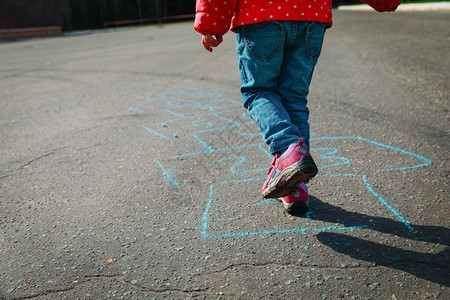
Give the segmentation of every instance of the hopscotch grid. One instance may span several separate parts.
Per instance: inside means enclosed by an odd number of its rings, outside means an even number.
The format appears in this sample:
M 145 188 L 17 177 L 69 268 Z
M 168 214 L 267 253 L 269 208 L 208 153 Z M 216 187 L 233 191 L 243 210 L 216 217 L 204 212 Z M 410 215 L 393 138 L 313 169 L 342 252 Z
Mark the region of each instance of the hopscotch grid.
M 197 135 L 203 133 L 208 133 L 220 130 L 234 129 L 235 134 L 246 136 L 259 136 L 256 134 L 241 132 L 238 128 L 255 124 L 253 122 L 242 124 L 222 116 L 221 114 L 241 111 L 245 108 L 231 109 L 218 111 L 210 104 L 225 101 L 241 105 L 240 102 L 231 99 L 223 98 L 219 93 L 214 100 L 199 102 L 192 100 L 188 100 L 175 96 L 169 96 L 163 95 L 158 99 L 151 99 L 152 102 L 157 101 L 161 103 L 166 100 L 165 104 L 170 107 L 179 108 L 187 107 L 209 109 L 211 112 L 187 116 L 170 110 L 166 108 L 167 113 L 180 117 L 181 118 L 168 120 L 164 122 L 156 122 L 150 124 L 161 124 L 175 122 L 193 118 L 206 117 L 214 117 L 223 121 L 229 122 L 233 125 L 204 129 L 195 131 L 189 134 L 199 143 L 204 147 L 203 151 L 173 156 L 172 158 L 176 158 L 207 154 L 251 147 L 257 147 L 270 157 L 270 153 L 263 147 L 264 143 L 260 143 L 232 146 L 218 149 L 214 149 Z M 208 234 L 208 219 L 210 211 L 213 206 L 213 188 L 214 184 L 210 184 L 209 198 L 202 219 L 203 227 L 202 234 L 204 238 L 210 238 L 267 234 L 333 230 L 359 229 L 368 228 L 368 225 L 348 226 L 349 227 L 334 226 L 319 228 L 302 228 L 274 230 L 250 232 L 227 232 L 219 234 Z M 349 140 L 357 140 L 369 143 L 376 146 L 382 147 L 405 154 L 423 161 L 423 163 L 412 166 L 399 167 L 395 168 L 373 169 L 373 171 L 387 171 L 408 170 L 430 165 L 431 161 L 424 157 L 408 151 L 358 136 L 339 136 L 337 137 L 314 137 L 309 140 L 313 141 L 346 139 Z M 326 174 L 317 176 L 324 177 L 331 177 L 335 176 L 352 177 L 361 176 L 363 182 L 365 186 L 373 195 L 380 202 L 401 222 L 412 231 L 414 229 L 407 220 L 384 199 L 377 193 L 373 189 L 367 180 L 366 175 L 356 174 Z M 321 167 L 322 169 L 351 164 L 351 160 L 345 157 L 334 156 L 339 150 L 335 147 L 320 148 L 312 149 L 310 151 L 330 151 L 319 156 L 324 159 L 337 159 L 342 161 Z M 240 166 L 246 159 L 245 155 L 236 157 L 226 157 L 218 160 L 218 162 L 236 159 L 240 160 L 229 168 L 229 173 L 239 174 L 264 171 L 268 168 L 250 170 L 236 171 L 236 168 Z M 239 182 L 262 181 L 266 178 L 248 178 L 246 179 L 227 180 L 219 182 L 221 184 L 227 184 L 235 182 Z M 163 165 L 158 160 L 157 163 L 163 171 L 167 179 L 171 182 L 174 187 L 179 185 L 169 174 Z M 200 99 L 205 95 L 213 95 L 200 89 L 185 87 L 193 91 L 200 91 L 200 94 L 195 94 L 192 96 Z M 168 140 L 169 138 L 160 133 L 145 126 L 142 126 L 149 132 L 161 138 Z M 257 206 L 268 204 L 276 201 L 272 199 L 261 203 L 253 204 Z M 202 120 L 198 120 L 197 123 L 191 122 L 194 127 L 205 125 Z M 149 97 L 137 95 L 132 96 L 147 100 Z M 128 110 L 136 110 L 131 107 L 125 106 Z M 312 221 L 308 213 L 306 218 Z M 205 124 L 213 126 L 211 122 Z
M 201 114 L 192 115 L 188 116 L 183 115 L 183 117 L 181 118 L 171 119 L 163 121 L 154 122 L 149 124 L 150 125 L 160 125 L 163 123 L 170 123 L 174 122 L 183 121 L 187 119 L 191 119 L 201 117 L 213 116 L 217 114 L 227 113 L 232 112 L 240 111 L 244 110 L 244 108 L 240 108 L 238 109 L 234 109 L 216 112 L 207 113 Z M 246 124 L 241 124 L 241 126 L 250 125 L 254 123 L 244 123 Z

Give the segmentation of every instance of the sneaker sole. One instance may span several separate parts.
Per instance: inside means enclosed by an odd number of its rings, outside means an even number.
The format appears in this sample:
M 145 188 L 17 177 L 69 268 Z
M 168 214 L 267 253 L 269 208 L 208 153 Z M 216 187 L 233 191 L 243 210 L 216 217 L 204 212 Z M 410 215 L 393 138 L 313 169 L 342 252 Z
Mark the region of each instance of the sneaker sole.
M 277 179 L 272 182 L 267 187 L 262 193 L 264 198 L 279 198 L 287 196 L 292 194 L 296 192 L 300 183 L 307 182 L 317 175 L 318 171 L 317 167 L 313 160 L 311 156 L 304 156 L 301 160 L 284 169 L 280 174 Z

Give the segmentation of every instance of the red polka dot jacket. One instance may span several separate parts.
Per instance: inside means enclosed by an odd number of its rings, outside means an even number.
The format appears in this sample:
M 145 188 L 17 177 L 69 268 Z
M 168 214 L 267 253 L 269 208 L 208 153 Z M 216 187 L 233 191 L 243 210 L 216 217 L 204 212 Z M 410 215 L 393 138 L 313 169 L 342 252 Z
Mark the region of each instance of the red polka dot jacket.
M 224 35 L 228 30 L 232 30 L 238 26 L 267 21 L 272 20 L 312 21 L 328 23 L 332 24 L 332 15 L 331 10 L 332 4 L 332 0 L 197 0 L 196 5 L 196 9 L 195 30 L 202 34 Z M 394 11 L 402 0 L 361 0 L 372 7 L 377 11 L 381 12 L 388 11 Z

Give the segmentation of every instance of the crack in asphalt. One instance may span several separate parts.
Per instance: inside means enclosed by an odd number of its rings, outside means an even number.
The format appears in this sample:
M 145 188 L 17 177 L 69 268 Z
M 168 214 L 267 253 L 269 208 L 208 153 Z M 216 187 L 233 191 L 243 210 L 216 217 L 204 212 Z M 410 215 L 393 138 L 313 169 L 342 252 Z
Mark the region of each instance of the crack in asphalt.
M 339 270 L 344 269 L 348 270 L 351 269 L 372 268 L 377 266 L 368 266 L 348 267 L 350 266 L 342 267 L 323 266 L 313 265 L 306 265 L 292 264 L 270 263 L 263 263 L 259 264 L 253 263 L 254 264 L 248 263 L 240 263 L 238 264 L 232 264 L 220 270 L 202 274 L 198 274 L 195 276 L 206 276 L 224 272 L 228 270 L 230 270 L 234 269 L 238 267 L 246 266 L 251 267 L 258 267 L 277 266 L 295 268 L 308 269 L 315 268 L 320 269 Z
M 71 291 L 80 285 L 91 282 L 91 279 L 101 279 L 114 278 L 116 281 L 126 285 L 134 289 L 142 292 L 164 294 L 162 293 L 173 292 L 185 294 L 204 292 L 208 291 L 209 287 L 201 288 L 181 289 L 166 287 L 168 288 L 154 289 L 145 287 L 134 284 L 122 278 L 124 276 L 120 274 L 96 274 L 92 275 L 85 275 L 82 280 L 68 287 L 59 289 L 51 289 L 30 295 L 10 298 L 12 300 L 31 299 L 63 292 Z M 389 267 L 400 264 L 409 263 L 430 264 L 429 262 L 423 261 L 419 261 L 407 259 L 408 260 L 401 260 L 381 265 L 377 264 L 366 266 L 352 266 L 338 267 L 328 266 L 308 265 L 286 264 L 270 262 L 264 263 L 247 263 L 231 264 L 219 270 L 200 274 L 191 274 L 191 276 L 201 277 L 202 276 L 207 276 L 221 273 L 241 267 L 256 267 L 254 268 L 271 266 L 286 267 L 304 269 L 309 269 L 313 268 L 321 270 L 327 269 L 330 270 L 343 270 L 370 269 L 384 267 Z M 448 266 L 436 263 L 431 263 L 434 265 L 443 268 L 449 268 Z
M 45 157 L 52 155 L 56 154 L 55 153 L 54 151 L 59 149 L 57 149 L 52 150 L 52 151 L 34 158 L 12 171 L 7 171 L 9 172 L 13 172 L 0 177 L 0 180 L 2 180 L 8 177 L 10 177 L 16 175 L 15 172 L 21 171 L 21 170 L 35 162 Z
M 156 289 L 152 289 L 140 286 L 132 283 L 123 279 L 121 279 L 122 275 L 120 274 L 112 274 L 108 275 L 102 274 L 96 274 L 92 275 L 84 275 L 85 280 L 82 280 L 68 287 L 59 289 L 51 289 L 40 292 L 30 295 L 8 298 L 0 298 L 1 299 L 21 300 L 24 299 L 33 299 L 58 293 L 70 291 L 83 284 L 87 283 L 92 282 L 91 279 L 103 279 L 114 278 L 118 282 L 125 284 L 133 289 L 138 290 L 149 293 L 158 293 L 175 292 L 185 294 L 203 292 L 207 291 L 210 288 L 203 288 L 181 289 L 172 288 Z
M 74 286 L 60 289 L 54 289 L 41 292 L 32 295 L 22 296 L 10 298 L 12 300 L 31 299 L 43 296 L 45 296 L 57 293 L 69 291 L 75 288 L 76 286 L 75 284 Z M 85 283 L 83 282 L 78 283 L 80 284 Z M 84 281 L 86 282 L 88 281 Z
M 274 263 L 270 262 L 257 264 L 258 263 L 245 263 L 233 264 L 229 265 L 224 268 L 219 270 L 201 274 L 195 274 L 192 276 L 207 276 L 216 274 L 220 273 L 240 267 L 264 267 L 271 266 L 286 267 L 304 269 L 309 269 L 314 268 L 322 270 L 326 269 L 329 270 L 346 270 L 369 269 L 383 267 L 390 267 L 398 264 L 411 263 L 418 264 L 433 265 L 437 267 L 446 268 L 450 268 L 447 265 L 434 262 L 420 261 L 408 259 L 403 260 L 398 260 L 391 262 L 382 264 L 375 262 L 372 263 L 372 265 L 362 266 L 351 266 L 339 267 L 327 266 L 296 264 L 290 264 Z
M 25 164 L 21 166 L 17 169 L 15 170 L 19 170 L 30 165 L 31 164 L 43 158 L 48 156 L 56 154 L 53 152 L 55 151 L 50 151 L 52 152 L 47 153 L 32 159 L 32 160 L 29 161 Z
M 46 153 L 36 157 L 30 160 L 26 163 L 20 166 L 13 170 L 7 171 L 9 173 L 0 177 L 0 180 L 2 180 L 8 177 L 10 177 L 16 175 L 15 171 L 16 172 L 22 171 L 25 167 L 29 166 L 39 160 L 44 158 L 55 154 L 55 152 L 69 147 L 71 146 L 66 146 L 62 147 L 53 149 Z
M 62 292 L 66 292 L 74 289 L 78 286 L 89 282 L 91 278 L 112 278 L 122 276 L 119 274 L 105 275 L 99 274 L 95 274 L 97 275 L 87 275 L 83 277 L 87 279 L 75 283 L 74 285 L 65 288 L 57 289 L 51 289 L 40 292 L 30 295 L 11 298 L 9 299 L 13 300 L 30 299 L 53 294 Z
M 128 285 L 129 286 L 144 292 L 162 293 L 169 292 L 176 292 L 185 294 L 187 293 L 204 292 L 208 290 L 208 288 L 196 288 L 186 289 L 168 288 L 170 287 L 159 289 L 153 289 L 137 285 L 123 279 L 119 279 L 117 280 L 121 282 Z

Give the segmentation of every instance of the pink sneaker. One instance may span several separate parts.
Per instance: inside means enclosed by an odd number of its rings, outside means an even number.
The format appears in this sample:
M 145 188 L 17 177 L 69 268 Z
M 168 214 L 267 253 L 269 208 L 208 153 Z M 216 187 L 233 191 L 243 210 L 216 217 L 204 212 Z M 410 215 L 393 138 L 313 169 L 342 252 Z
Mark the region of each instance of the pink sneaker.
M 298 191 L 291 195 L 277 199 L 282 202 L 285 209 L 287 213 L 294 215 L 300 215 L 306 213 L 309 209 L 307 202 L 308 200 L 308 190 L 306 184 L 302 183 L 298 186 Z
M 271 166 L 268 172 L 268 177 L 263 186 L 262 193 L 264 198 L 278 198 L 290 195 L 296 192 L 300 183 L 306 182 L 313 178 L 317 173 L 318 169 L 307 148 L 303 144 L 304 140 L 303 138 L 296 144 L 291 144 L 287 150 L 281 155 L 274 155 Z

